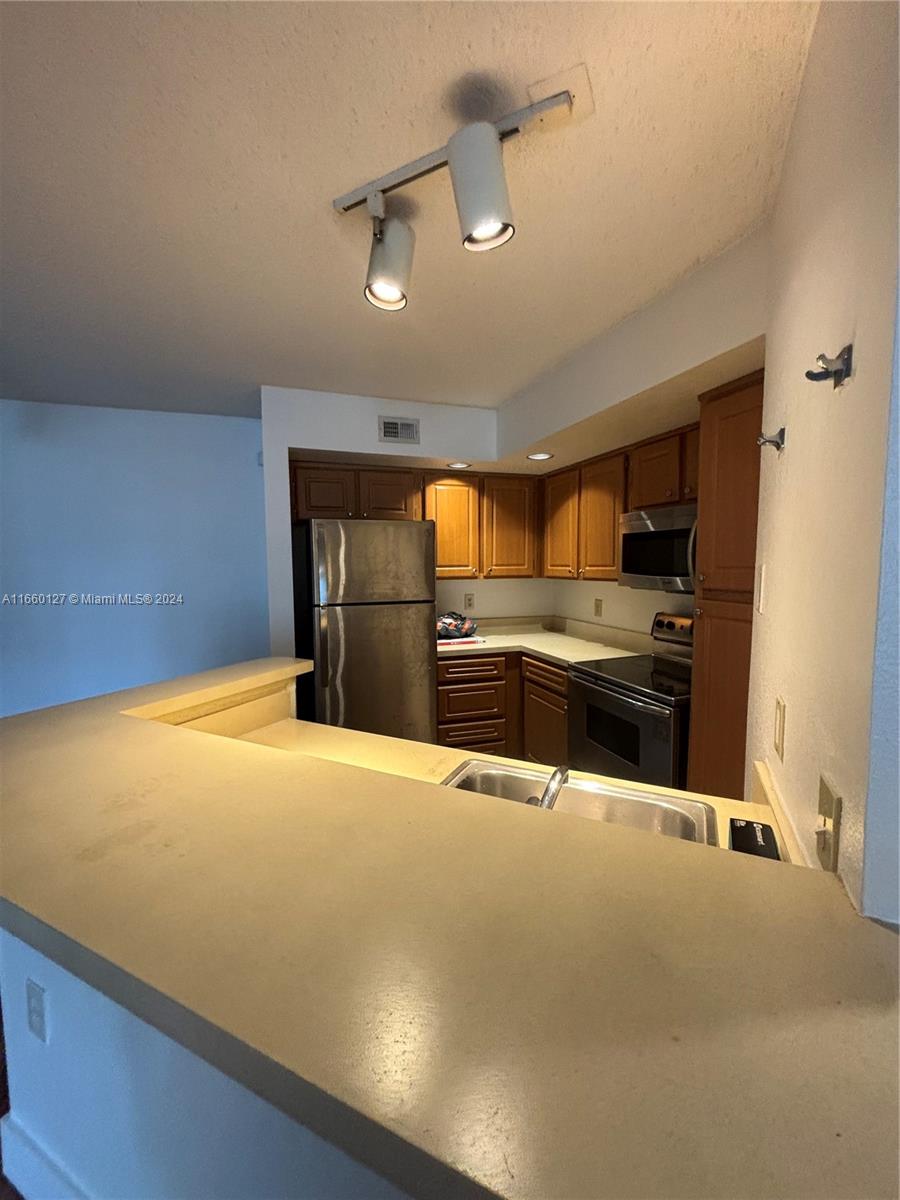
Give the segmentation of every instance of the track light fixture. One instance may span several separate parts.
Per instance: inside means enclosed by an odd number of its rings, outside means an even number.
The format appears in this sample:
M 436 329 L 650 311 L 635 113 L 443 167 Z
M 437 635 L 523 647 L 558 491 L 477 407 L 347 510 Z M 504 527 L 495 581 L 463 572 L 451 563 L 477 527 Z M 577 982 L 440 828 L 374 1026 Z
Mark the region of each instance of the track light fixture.
M 471 251 L 485 251 L 501 245 L 511 239 L 515 232 L 503 166 L 500 136 L 495 125 L 484 121 L 467 125 L 453 134 L 447 145 L 449 167 L 464 248 Z
M 450 138 L 448 144 L 332 201 L 334 209 L 343 214 L 366 203 L 373 222 L 373 237 L 364 295 L 369 302 L 382 309 L 395 312 L 406 307 L 415 240 L 411 226 L 398 217 L 385 217 L 384 195 L 449 165 L 464 248 L 473 251 L 489 250 L 510 241 L 515 231 L 503 167 L 501 141 L 524 131 L 531 125 L 543 123 L 552 112 L 571 112 L 574 97 L 571 91 L 563 90 L 505 116 L 495 123 L 479 121 L 463 127 Z
M 373 234 L 364 294 L 366 299 L 377 308 L 389 311 L 399 311 L 407 306 L 415 239 L 414 231 L 408 223 L 397 217 L 385 218 L 384 196 L 376 192 L 367 202 L 373 225 Z

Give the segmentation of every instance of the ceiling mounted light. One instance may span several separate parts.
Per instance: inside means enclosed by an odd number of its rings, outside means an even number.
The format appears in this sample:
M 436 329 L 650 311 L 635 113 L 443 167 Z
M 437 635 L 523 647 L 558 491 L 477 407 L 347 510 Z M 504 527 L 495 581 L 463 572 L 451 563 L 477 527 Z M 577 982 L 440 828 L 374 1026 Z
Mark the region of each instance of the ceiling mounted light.
M 484 251 L 500 246 L 512 238 L 515 230 L 503 167 L 500 134 L 493 123 L 481 121 L 465 126 L 452 135 L 447 144 L 448 161 L 464 247 L 472 251 Z
M 555 456 L 550 452 L 535 452 L 527 455 L 527 459 L 534 461 L 545 461 L 553 458 Z
M 414 231 L 410 225 L 398 217 L 384 218 L 384 197 L 379 194 L 371 199 L 369 209 L 373 217 L 373 235 L 364 293 L 367 300 L 376 307 L 388 311 L 399 311 L 406 307 L 407 303 L 415 240 Z
M 468 462 L 456 461 L 447 464 L 447 468 L 455 470 L 461 470 L 469 468 L 472 465 Z

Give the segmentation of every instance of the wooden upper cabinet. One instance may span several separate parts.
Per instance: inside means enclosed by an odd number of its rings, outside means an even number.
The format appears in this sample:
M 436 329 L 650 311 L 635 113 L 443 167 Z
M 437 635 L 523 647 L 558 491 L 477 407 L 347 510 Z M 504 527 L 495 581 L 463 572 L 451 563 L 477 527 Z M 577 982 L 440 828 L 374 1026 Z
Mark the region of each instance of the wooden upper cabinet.
M 578 578 L 598 580 L 615 580 L 619 572 L 619 517 L 623 510 L 625 490 L 625 455 L 615 455 L 581 468 Z
M 763 394 L 762 373 L 758 373 L 701 396 L 700 449 L 700 488 L 696 575 L 699 589 L 706 596 L 711 592 L 742 593 L 751 598 L 754 588 L 760 460 L 757 439 L 761 429 Z
M 359 514 L 362 518 L 385 520 L 422 520 L 422 478 L 419 472 L 396 470 L 360 470 L 359 475 Z
M 688 783 L 689 790 L 743 800 L 753 604 L 704 599 L 695 610 Z
M 578 468 L 548 477 L 544 480 L 544 566 L 543 573 L 545 577 L 575 578 L 578 567 L 578 529 L 579 473 Z
M 696 500 L 699 488 L 699 453 L 700 433 L 699 427 L 688 431 L 682 435 L 681 476 L 681 497 L 686 503 Z
M 353 470 L 296 466 L 293 469 L 293 514 L 295 519 L 306 518 L 346 518 L 358 515 L 357 491 L 357 472 Z
M 435 522 L 435 553 L 437 578 L 472 578 L 479 574 L 479 505 L 480 483 L 478 477 L 454 476 L 430 479 L 425 488 L 425 518 Z
M 489 476 L 484 478 L 482 512 L 482 565 L 484 577 L 493 578 L 533 577 L 535 569 L 535 479 L 514 476 Z
M 629 510 L 635 510 L 657 505 L 677 503 L 680 499 L 681 453 L 681 439 L 678 434 L 641 445 L 628 453 L 629 482 Z

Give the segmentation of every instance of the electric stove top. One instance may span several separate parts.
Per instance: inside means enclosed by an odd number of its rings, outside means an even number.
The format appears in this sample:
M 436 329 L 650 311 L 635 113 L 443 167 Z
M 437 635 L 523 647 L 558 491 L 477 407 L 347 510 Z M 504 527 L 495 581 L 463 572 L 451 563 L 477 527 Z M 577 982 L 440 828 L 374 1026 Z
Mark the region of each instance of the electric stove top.
M 590 677 L 591 681 L 619 692 L 654 701 L 672 707 L 688 704 L 690 700 L 691 680 L 691 661 L 663 655 L 652 654 L 608 659 L 593 660 L 572 664 L 576 673 Z

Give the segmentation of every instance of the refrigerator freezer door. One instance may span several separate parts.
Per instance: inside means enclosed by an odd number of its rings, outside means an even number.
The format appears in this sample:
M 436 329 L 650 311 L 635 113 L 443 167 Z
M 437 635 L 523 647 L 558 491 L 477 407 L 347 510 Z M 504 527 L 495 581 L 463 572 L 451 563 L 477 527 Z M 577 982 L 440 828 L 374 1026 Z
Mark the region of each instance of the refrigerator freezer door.
M 315 520 L 311 524 L 311 548 L 313 564 L 315 604 L 323 605 L 346 604 L 374 604 L 404 601 L 433 601 L 435 581 L 434 550 L 434 523 L 429 521 Z M 436 634 L 432 629 L 432 643 Z
M 316 660 L 316 717 L 321 722 L 359 730 L 432 743 L 436 738 L 436 651 L 434 602 L 403 604 L 337 606 L 317 609 L 318 637 Z

